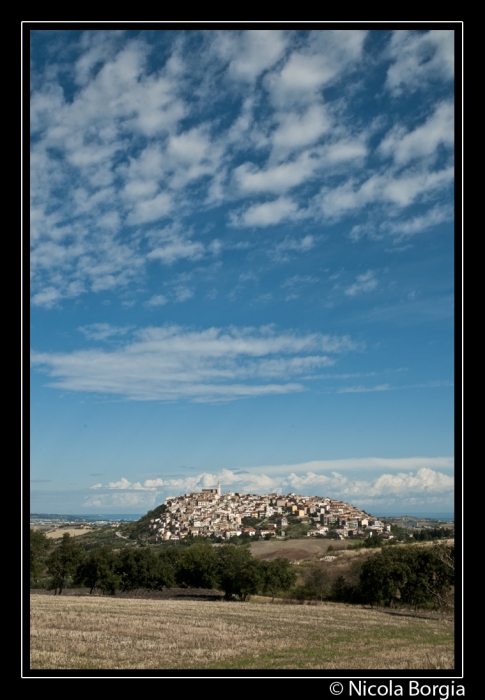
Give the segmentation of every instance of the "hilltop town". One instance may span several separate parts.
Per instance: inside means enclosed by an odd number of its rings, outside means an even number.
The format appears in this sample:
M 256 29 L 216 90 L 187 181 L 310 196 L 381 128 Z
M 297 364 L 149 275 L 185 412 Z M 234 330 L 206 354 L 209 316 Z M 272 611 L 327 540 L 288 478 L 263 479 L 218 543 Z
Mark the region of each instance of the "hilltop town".
M 164 511 L 150 520 L 149 527 L 158 540 L 179 540 L 191 536 L 222 538 L 228 540 L 232 537 L 243 535 L 284 538 L 289 522 L 297 522 L 310 526 L 306 531 L 307 536 L 329 536 L 337 538 L 379 536 L 383 538 L 392 538 L 390 525 L 382 522 L 354 506 L 343 501 L 321 496 L 302 496 L 291 493 L 285 496 L 274 493 L 261 495 L 230 492 L 221 494 L 220 483 L 217 487 L 166 499 Z

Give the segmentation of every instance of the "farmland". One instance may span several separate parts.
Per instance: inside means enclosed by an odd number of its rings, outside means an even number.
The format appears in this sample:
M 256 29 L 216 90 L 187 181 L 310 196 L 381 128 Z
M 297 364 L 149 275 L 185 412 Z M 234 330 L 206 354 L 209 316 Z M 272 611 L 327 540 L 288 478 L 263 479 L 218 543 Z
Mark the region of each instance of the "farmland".
M 250 544 L 250 549 L 251 553 L 255 558 L 271 560 L 279 556 L 283 556 L 293 561 L 315 557 L 322 556 L 327 553 L 328 547 L 332 546 L 333 550 L 338 551 L 345 550 L 349 543 L 321 538 L 317 539 L 313 538 L 306 538 L 298 540 L 277 540 L 269 541 L 259 540 Z
M 386 611 L 326 602 L 316 605 L 271 604 L 264 599 L 245 603 L 193 600 L 153 600 L 96 596 L 73 596 L 31 595 L 31 669 L 157 669 L 161 670 L 212 669 L 450 669 L 454 667 L 453 622 L 443 617 L 390 614 Z

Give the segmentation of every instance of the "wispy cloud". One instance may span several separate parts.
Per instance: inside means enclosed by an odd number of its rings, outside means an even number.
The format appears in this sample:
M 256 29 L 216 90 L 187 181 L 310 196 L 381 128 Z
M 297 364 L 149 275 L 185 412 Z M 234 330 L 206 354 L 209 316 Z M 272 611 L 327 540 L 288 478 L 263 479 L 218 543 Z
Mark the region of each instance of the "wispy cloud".
M 360 393 L 380 391 L 389 391 L 392 387 L 387 383 L 383 384 L 370 387 L 360 385 L 351 387 L 343 387 L 337 390 L 337 393 Z
M 355 296 L 362 293 L 369 292 L 373 290 L 378 286 L 378 282 L 373 271 L 370 270 L 365 273 L 358 275 L 355 282 L 347 288 L 345 290 L 345 294 L 349 296 Z
M 159 294 L 161 295 L 155 295 L 150 298 L 145 304 L 149 307 L 155 307 L 162 306 L 168 303 L 168 298 L 167 300 L 166 296 Z
M 316 243 L 315 237 L 312 235 L 307 235 L 302 238 L 293 238 L 287 237 L 282 241 L 278 243 L 272 248 L 268 249 L 268 256 L 273 260 L 277 262 L 288 262 L 296 254 L 300 254 L 307 253 L 315 247 Z
M 105 340 L 114 336 L 123 336 L 130 332 L 133 328 L 133 326 L 116 327 L 108 323 L 92 323 L 78 328 L 88 339 L 99 340 Z
M 176 326 L 166 326 L 161 328 L 147 328 L 136 333 L 136 339 L 111 352 L 97 349 L 77 351 L 70 353 L 31 353 L 32 364 L 53 378 L 50 386 L 77 391 L 120 395 L 133 400 L 166 400 L 187 399 L 199 401 L 223 400 L 303 391 L 305 387 L 300 383 L 284 381 L 317 368 L 334 364 L 335 360 L 331 355 L 359 349 L 359 345 L 346 336 L 335 336 L 319 334 L 301 335 L 291 332 L 278 333 L 274 327 L 212 329 L 197 331 Z

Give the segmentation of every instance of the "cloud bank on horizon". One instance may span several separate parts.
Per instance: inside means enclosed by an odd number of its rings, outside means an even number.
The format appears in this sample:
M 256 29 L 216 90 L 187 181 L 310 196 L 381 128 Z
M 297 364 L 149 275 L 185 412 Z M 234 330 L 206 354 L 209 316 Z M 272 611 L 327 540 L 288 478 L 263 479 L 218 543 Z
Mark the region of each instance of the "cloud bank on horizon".
M 53 505 L 73 488 L 72 508 L 128 507 L 134 509 L 172 488 L 196 488 L 221 473 L 230 488 L 275 490 L 320 489 L 370 499 L 450 499 L 452 480 L 438 464 L 410 458 L 453 453 L 453 400 L 454 30 L 445 23 L 438 28 L 356 29 L 252 29 L 159 31 L 94 28 L 31 31 L 31 264 L 32 466 L 38 502 Z M 356 481 L 326 473 L 330 459 L 341 460 L 355 455 L 363 475 Z M 166 478 L 182 462 L 190 462 L 198 477 Z M 287 464 L 286 470 L 238 473 L 260 463 Z M 408 461 L 397 475 L 387 456 Z M 74 427 L 81 410 L 86 431 L 79 436 Z M 382 456 L 383 465 L 365 464 L 367 454 Z M 291 464 L 320 463 L 300 474 Z M 93 486 L 89 473 L 107 475 Z M 59 497 L 42 482 L 59 484 Z M 190 411 L 190 428 L 179 414 Z M 263 424 L 266 437 L 254 437 Z
M 213 488 L 219 481 L 224 491 L 233 491 L 258 494 L 273 493 L 283 494 L 294 492 L 303 495 L 326 495 L 349 502 L 363 503 L 368 507 L 386 507 L 392 504 L 397 493 L 402 505 L 415 507 L 441 499 L 442 504 L 453 511 L 454 478 L 427 465 L 451 468 L 454 460 L 448 458 L 426 459 L 410 460 L 388 460 L 375 460 L 374 463 L 397 469 L 411 466 L 410 461 L 421 465 L 415 471 L 383 473 L 372 479 L 348 476 L 321 462 L 314 464 L 316 468 L 324 468 L 326 473 L 303 470 L 309 465 L 293 465 L 294 469 L 288 474 L 288 465 L 271 467 L 272 477 L 257 469 L 238 471 L 224 469 L 218 474 L 204 473 L 178 478 L 164 478 L 148 479 L 143 482 L 131 482 L 123 477 L 117 481 L 106 484 L 97 483 L 89 487 L 97 493 L 86 497 L 84 505 L 88 507 L 117 507 L 130 506 L 151 507 L 161 502 L 168 496 L 199 491 L 204 488 Z M 362 462 L 372 460 L 356 460 L 353 464 L 354 469 L 362 468 Z M 346 470 L 346 460 L 340 460 L 342 469 Z

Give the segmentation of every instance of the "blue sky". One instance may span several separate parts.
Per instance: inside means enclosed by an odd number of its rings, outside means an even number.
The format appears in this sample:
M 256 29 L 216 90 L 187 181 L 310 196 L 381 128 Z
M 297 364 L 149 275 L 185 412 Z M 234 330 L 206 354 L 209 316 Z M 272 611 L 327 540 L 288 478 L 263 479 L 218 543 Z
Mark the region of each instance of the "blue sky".
M 445 24 L 429 29 L 319 29 L 147 30 L 42 30 L 31 31 L 31 511 L 72 513 L 144 512 L 169 496 L 220 484 L 223 490 L 317 494 L 344 499 L 375 513 L 452 512 L 454 481 L 454 211 L 454 31 Z

